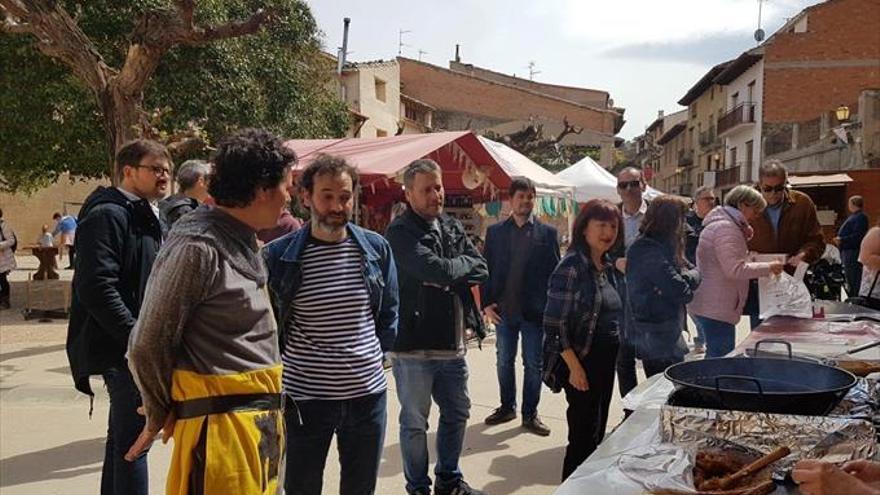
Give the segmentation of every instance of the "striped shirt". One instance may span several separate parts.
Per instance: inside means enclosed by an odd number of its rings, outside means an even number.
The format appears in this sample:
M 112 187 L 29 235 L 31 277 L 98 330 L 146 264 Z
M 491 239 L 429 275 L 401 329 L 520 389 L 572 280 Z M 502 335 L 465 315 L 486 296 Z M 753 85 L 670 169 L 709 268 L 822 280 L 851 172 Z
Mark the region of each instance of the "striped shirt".
M 295 400 L 344 400 L 381 392 L 386 389 L 386 380 L 382 364 L 383 356 L 374 321 L 363 271 L 364 263 L 360 247 L 350 238 L 338 243 L 327 243 L 311 238 L 301 254 L 302 272 L 302 283 L 293 300 L 287 327 L 287 338 L 283 353 L 283 384 L 285 393 Z

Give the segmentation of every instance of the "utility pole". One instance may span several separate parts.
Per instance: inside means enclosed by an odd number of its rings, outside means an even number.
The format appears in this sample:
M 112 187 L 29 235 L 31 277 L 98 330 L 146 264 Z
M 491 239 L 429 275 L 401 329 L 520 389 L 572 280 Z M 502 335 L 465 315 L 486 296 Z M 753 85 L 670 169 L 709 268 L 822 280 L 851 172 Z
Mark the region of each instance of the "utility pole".
M 530 61 L 528 65 L 529 73 L 529 78 L 530 80 L 534 80 L 534 76 L 541 73 L 541 71 L 535 69 L 536 67 L 536 62 L 534 61 Z
M 407 34 L 413 32 L 410 30 L 406 30 L 400 29 L 399 32 L 398 54 L 398 56 L 402 55 L 402 50 L 404 46 L 410 46 L 406 44 L 404 44 L 403 39 L 404 34 Z

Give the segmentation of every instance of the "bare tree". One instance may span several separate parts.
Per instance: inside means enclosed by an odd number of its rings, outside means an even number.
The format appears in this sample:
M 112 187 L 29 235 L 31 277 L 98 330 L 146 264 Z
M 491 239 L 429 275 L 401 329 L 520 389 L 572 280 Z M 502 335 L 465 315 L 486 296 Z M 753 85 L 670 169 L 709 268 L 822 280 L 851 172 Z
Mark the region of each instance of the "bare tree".
M 173 0 L 174 9 L 148 11 L 141 16 L 130 35 L 130 42 L 121 67 L 110 67 L 91 39 L 82 31 L 77 22 L 63 7 L 60 2 L 52 0 L 0 0 L 0 13 L 4 14 L 0 28 L 3 32 L 32 36 L 39 51 L 68 67 L 76 77 L 86 85 L 94 96 L 103 114 L 109 156 L 125 141 L 142 136 L 151 136 L 155 129 L 143 107 L 144 91 L 164 55 L 175 46 L 201 46 L 215 41 L 249 35 L 257 32 L 271 24 L 274 17 L 270 10 L 258 10 L 245 20 L 214 26 L 197 25 L 194 21 L 194 14 L 197 4 L 196 0 Z

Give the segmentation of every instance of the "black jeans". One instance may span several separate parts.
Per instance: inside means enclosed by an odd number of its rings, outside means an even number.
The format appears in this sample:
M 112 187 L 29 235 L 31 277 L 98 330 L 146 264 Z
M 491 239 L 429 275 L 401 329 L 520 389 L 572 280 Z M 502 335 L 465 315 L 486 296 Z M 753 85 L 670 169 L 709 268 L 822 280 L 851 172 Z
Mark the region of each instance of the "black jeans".
M 341 468 L 340 495 L 369 495 L 374 493 L 383 446 L 386 422 L 387 393 L 383 392 L 347 400 L 311 400 L 294 402 L 288 398 L 285 410 L 285 419 L 287 431 L 287 458 L 285 476 L 285 495 L 320 495 L 322 491 L 323 474 L 331 439 L 336 434 Z
M 670 366 L 681 362 L 685 359 L 682 357 L 671 357 L 644 359 L 642 361 L 646 377 L 647 378 L 659 373 L 662 373 Z
M 605 338 L 599 337 L 594 341 L 590 352 L 581 363 L 584 367 L 590 388 L 584 392 L 575 389 L 566 383 L 565 390 L 568 407 L 566 413 L 568 428 L 568 443 L 563 464 L 562 477 L 563 482 L 585 460 L 593 453 L 604 438 L 608 419 L 608 412 L 613 393 L 615 366 L 619 344 L 616 338 Z
M 622 336 L 617 356 L 616 367 L 620 397 L 622 398 L 633 389 L 637 386 L 638 382 L 636 368 L 636 357 L 635 346 L 629 342 Z
M 11 294 L 10 285 L 8 281 L 8 276 L 9 272 L 0 273 L 0 303 L 9 303 Z
M 148 477 L 147 452 L 145 451 L 132 462 L 125 461 L 124 456 L 142 431 L 145 424 L 145 417 L 137 413 L 137 409 L 142 403 L 140 395 L 127 366 L 106 370 L 102 375 L 110 398 L 109 421 L 101 483 L 101 495 L 148 495 Z
M 863 265 L 858 260 L 859 250 L 841 250 L 841 255 L 842 263 L 844 267 L 846 283 L 847 297 L 854 297 L 858 296 L 861 284 L 861 280 L 863 271 Z

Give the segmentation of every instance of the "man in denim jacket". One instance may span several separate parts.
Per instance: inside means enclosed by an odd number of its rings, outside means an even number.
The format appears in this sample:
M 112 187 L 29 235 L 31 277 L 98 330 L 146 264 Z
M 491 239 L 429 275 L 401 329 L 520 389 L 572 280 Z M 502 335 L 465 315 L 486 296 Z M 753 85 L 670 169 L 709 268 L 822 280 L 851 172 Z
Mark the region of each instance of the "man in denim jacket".
M 409 165 L 403 175 L 409 207 L 390 224 L 386 236 L 394 251 L 401 286 L 400 331 L 393 352 L 393 369 L 400 405 L 400 440 L 407 494 L 431 494 L 431 480 L 428 474 L 427 420 L 432 399 L 438 404 L 440 415 L 437 431 L 437 460 L 434 495 L 480 495 L 484 492 L 470 488 L 464 480 L 459 464 L 470 406 L 467 388 L 468 370 L 465 358 L 467 329 L 474 330 L 480 339 L 485 335 L 482 319 L 471 292 L 471 286 L 482 283 L 489 277 L 486 262 L 470 241 L 459 221 L 443 213 L 444 195 L 441 170 L 433 160 L 417 160 Z
M 304 228 L 268 244 L 264 251 L 269 273 L 269 288 L 278 324 L 284 369 L 282 382 L 286 403 L 287 455 L 285 491 L 288 495 L 319 495 L 322 491 L 323 470 L 332 436 L 336 435 L 342 469 L 340 484 L 342 493 L 374 493 L 382 451 L 386 422 L 386 381 L 383 366 L 384 352 L 390 350 L 395 341 L 398 319 L 398 289 L 396 268 L 388 242 L 381 236 L 350 223 L 358 177 L 356 170 L 340 158 L 321 154 L 306 168 L 299 180 L 305 205 L 311 209 L 311 220 Z

